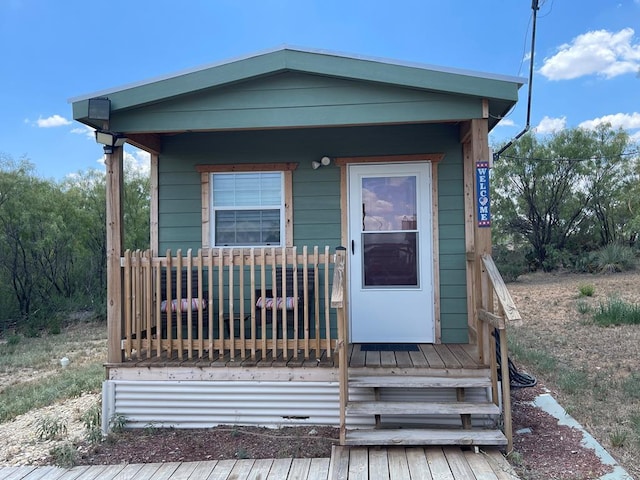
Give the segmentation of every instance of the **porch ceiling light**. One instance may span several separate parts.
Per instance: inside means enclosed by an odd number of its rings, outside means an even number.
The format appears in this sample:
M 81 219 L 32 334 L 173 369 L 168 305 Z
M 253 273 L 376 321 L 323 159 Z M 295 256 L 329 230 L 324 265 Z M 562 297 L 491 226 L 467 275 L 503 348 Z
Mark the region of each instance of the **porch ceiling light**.
M 104 153 L 109 154 L 113 153 L 113 148 L 122 146 L 126 141 L 126 137 L 121 134 L 96 130 L 95 134 L 96 142 L 104 146 Z

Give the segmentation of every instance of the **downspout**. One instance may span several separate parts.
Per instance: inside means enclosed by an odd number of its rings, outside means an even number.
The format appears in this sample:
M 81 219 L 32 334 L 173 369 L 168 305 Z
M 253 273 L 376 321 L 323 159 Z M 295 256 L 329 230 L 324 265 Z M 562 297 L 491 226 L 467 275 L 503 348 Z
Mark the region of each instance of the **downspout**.
M 494 153 L 493 158 L 494 162 L 498 160 L 501 154 L 503 153 L 521 137 L 529 131 L 530 127 L 531 106 L 532 98 L 533 71 L 534 63 L 534 55 L 536 31 L 537 15 L 537 11 L 539 10 L 538 1 L 540 0 L 532 0 L 533 19 L 532 28 L 532 32 L 531 53 L 529 71 L 529 79 L 528 94 L 527 109 L 526 124 L 523 130 L 519 133 L 511 140 L 501 148 L 498 152 Z

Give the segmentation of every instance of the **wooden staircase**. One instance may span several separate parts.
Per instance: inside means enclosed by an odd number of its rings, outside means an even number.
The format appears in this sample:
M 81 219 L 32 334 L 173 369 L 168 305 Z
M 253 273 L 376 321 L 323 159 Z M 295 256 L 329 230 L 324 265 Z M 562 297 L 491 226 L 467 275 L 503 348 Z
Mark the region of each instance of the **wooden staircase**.
M 349 373 L 348 384 L 350 390 L 372 389 L 375 401 L 348 401 L 346 405 L 346 420 L 349 424 L 349 417 L 371 415 L 375 417 L 375 428 L 346 428 L 345 445 L 484 445 L 503 446 L 507 444 L 506 436 L 496 427 L 473 426 L 473 419 L 487 419 L 493 415 L 497 421 L 500 414 L 500 408 L 488 399 L 468 401 L 464 398 L 469 389 L 489 389 L 492 384 L 488 369 L 486 375 L 467 376 L 454 373 L 446 377 L 432 376 L 396 375 L 386 372 L 377 371 L 367 373 L 363 370 Z M 407 416 L 427 416 L 431 419 L 427 425 L 416 427 L 415 419 L 407 423 Z M 443 401 L 438 398 L 444 393 L 455 394 L 455 401 Z M 384 392 L 393 393 L 394 401 L 383 400 Z M 452 418 L 459 418 L 459 425 L 452 425 Z M 417 395 L 423 396 L 425 400 L 415 401 Z M 384 424 L 380 421 L 383 416 L 385 420 Z

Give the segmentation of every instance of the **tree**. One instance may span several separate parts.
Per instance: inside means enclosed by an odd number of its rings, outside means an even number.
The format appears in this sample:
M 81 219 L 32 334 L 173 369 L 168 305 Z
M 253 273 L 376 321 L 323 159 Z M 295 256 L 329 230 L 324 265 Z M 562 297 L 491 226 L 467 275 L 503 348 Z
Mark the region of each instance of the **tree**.
M 73 224 L 73 209 L 69 209 L 62 194 L 55 185 L 37 178 L 33 173 L 33 166 L 26 161 L 15 164 L 9 159 L 4 159 L 0 169 L 0 269 L 11 285 L 22 317 L 27 319 L 35 308 L 39 309 L 49 304 L 53 291 L 57 295 L 68 298 L 73 294 L 72 268 L 74 243 L 72 233 L 67 226 Z
M 88 305 L 103 314 L 106 296 L 106 214 L 105 173 L 95 170 L 77 174 L 60 183 L 41 179 L 35 173 L 33 165 L 26 160 L 15 162 L 9 157 L 0 154 L 0 295 L 0 320 L 4 322 L 13 317 L 12 322 L 22 321 L 30 326 L 38 328 L 55 318 L 57 312 L 72 308 L 83 308 Z M 125 247 L 135 249 L 149 248 L 149 178 L 130 166 L 125 170 L 124 195 Z M 12 298 L 5 298 L 9 292 Z
M 619 239 L 623 228 L 623 205 L 621 199 L 625 183 L 629 178 L 625 155 L 630 145 L 628 135 L 620 130 L 615 132 L 608 124 L 593 130 L 578 129 L 565 130 L 543 139 L 529 133 L 508 149 L 496 164 L 492 173 L 493 194 L 498 230 L 504 235 L 523 239 L 530 247 L 532 264 L 545 269 L 555 268 L 558 254 L 566 250 L 570 241 L 575 241 L 580 247 L 589 249 Z

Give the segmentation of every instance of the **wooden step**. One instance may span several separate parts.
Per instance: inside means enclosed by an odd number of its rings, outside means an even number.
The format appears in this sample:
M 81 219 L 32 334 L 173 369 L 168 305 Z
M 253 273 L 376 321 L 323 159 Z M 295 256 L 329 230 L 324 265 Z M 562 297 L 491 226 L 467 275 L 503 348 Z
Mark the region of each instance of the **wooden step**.
M 380 387 L 395 388 L 478 388 L 491 387 L 491 381 L 490 377 L 439 377 L 407 376 L 399 375 L 395 376 L 357 375 L 351 375 L 349 378 L 349 387 L 369 387 L 376 388 Z
M 400 402 L 378 401 L 368 401 L 366 402 L 349 402 L 347 406 L 347 414 L 362 415 L 460 415 L 464 414 L 477 415 L 496 415 L 500 413 L 500 408 L 493 403 L 487 402 Z
M 482 430 L 444 429 L 357 429 L 346 431 L 346 445 L 419 445 L 424 446 L 441 445 L 490 445 L 501 446 L 507 444 L 507 439 L 500 430 Z

